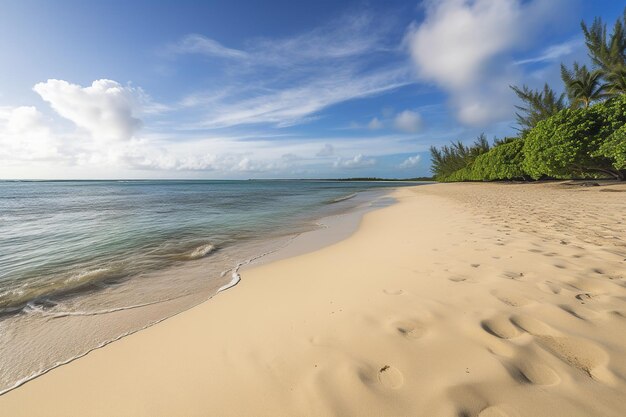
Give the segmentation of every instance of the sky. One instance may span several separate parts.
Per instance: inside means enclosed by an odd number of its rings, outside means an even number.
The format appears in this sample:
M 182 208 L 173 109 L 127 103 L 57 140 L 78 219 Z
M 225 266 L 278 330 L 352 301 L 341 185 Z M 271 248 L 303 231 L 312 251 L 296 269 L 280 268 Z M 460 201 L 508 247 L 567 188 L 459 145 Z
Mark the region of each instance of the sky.
M 515 134 L 515 96 L 508 86 L 523 84 L 537 89 L 546 82 L 560 91 L 559 63 L 589 63 L 579 22 L 599 16 L 611 25 L 624 12 L 622 1 L 557 0 L 289 1 L 285 0 L 213 1 L 172 1 L 4 0 L 0 16 L 0 179 L 73 179 L 166 178 L 205 179 L 374 177 L 405 178 L 430 175 L 429 148 L 457 140 L 470 142 L 482 132 L 490 139 Z

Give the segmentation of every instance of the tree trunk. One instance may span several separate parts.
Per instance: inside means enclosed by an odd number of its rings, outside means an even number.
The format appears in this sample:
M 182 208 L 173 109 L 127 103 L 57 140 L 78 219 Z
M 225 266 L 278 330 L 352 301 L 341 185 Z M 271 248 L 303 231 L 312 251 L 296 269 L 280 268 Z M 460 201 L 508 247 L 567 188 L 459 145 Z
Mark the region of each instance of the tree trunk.
M 626 179 L 625 175 L 626 171 L 614 170 L 606 168 L 600 168 L 590 167 L 586 170 L 592 171 L 601 172 L 609 175 L 615 179 L 618 180 L 622 181 Z

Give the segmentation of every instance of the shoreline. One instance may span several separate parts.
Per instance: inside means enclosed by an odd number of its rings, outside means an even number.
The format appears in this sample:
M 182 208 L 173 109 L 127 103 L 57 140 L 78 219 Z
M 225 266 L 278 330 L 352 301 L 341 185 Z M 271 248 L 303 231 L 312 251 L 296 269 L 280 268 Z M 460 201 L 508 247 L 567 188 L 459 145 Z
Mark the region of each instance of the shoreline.
M 364 214 L 375 209 L 374 205 L 378 201 L 387 199 L 395 188 L 384 190 L 366 190 L 355 193 L 336 201 L 341 202 L 358 196 L 361 200 L 357 206 L 342 208 L 338 212 L 320 213 L 311 214 L 300 221 L 303 225 L 312 221 L 318 226 L 298 233 L 291 232 L 281 236 L 274 236 L 262 241 L 257 249 L 262 251 L 240 261 L 225 271 L 231 275 L 231 280 L 210 292 L 207 298 L 195 302 L 179 310 L 156 319 L 131 330 L 121 333 L 113 338 L 104 340 L 94 345 L 86 350 L 66 359 L 62 359 L 30 375 L 16 381 L 14 385 L 0 390 L 0 397 L 58 368 L 69 364 L 95 351 L 129 336 L 140 332 L 187 311 L 201 304 L 211 301 L 215 296 L 236 286 L 241 280 L 240 272 L 250 268 L 278 260 L 311 252 L 346 238 L 356 230 L 360 221 Z M 152 302 L 140 305 L 123 307 L 105 313 L 112 313 L 166 303 L 172 300 Z M 166 274 L 177 274 L 190 268 L 180 267 L 165 271 Z M 102 314 L 97 312 L 92 315 Z
M 145 330 L 119 340 L 0 396 L 0 415 L 391 415 L 451 415 L 620 416 L 626 411 L 621 400 L 626 392 L 626 347 L 619 337 L 626 328 L 626 279 L 623 275 L 624 223 L 622 212 L 603 213 L 596 206 L 611 204 L 623 208 L 624 198 L 619 194 L 579 190 L 557 190 L 544 185 L 516 188 L 495 185 L 445 185 L 396 189 L 393 194 L 399 203 L 366 213 L 356 231 L 346 239 L 311 252 L 245 268 L 243 281 L 235 288 Z M 538 213 L 521 210 L 537 203 Z M 561 218 L 572 227 L 562 230 Z M 580 213 L 594 213 L 594 218 L 582 217 Z

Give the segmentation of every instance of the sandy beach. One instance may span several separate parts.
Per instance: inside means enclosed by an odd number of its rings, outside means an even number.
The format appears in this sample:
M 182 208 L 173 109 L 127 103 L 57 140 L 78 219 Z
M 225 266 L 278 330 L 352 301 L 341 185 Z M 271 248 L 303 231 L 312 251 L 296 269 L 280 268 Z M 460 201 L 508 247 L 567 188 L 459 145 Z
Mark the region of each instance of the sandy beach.
M 392 194 L 398 203 L 366 214 L 354 235 L 312 252 L 244 270 L 239 285 L 192 309 L 104 347 L 44 375 L 0 397 L 1 416 L 384 416 L 626 416 L 626 185 L 587 187 L 547 184 L 441 184 L 399 189 Z

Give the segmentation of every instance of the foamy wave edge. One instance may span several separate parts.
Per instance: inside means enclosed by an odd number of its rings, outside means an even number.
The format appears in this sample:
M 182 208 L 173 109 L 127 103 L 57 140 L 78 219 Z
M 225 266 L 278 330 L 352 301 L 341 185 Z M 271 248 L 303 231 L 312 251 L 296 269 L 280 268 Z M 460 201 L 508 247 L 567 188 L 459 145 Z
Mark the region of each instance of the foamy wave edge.
M 348 200 L 356 196 L 357 194 L 358 193 L 353 193 L 346 196 L 339 197 L 335 199 L 331 200 L 331 203 L 337 203 L 343 201 Z
M 268 255 L 277 252 L 287 246 L 302 233 L 298 233 L 285 242 L 282 246 L 253 257 L 237 264 L 232 271 L 230 282 L 222 286 L 211 296 L 197 304 L 195 304 L 184 310 L 150 323 L 140 328 L 126 332 L 112 339 L 103 342 L 88 350 L 81 354 L 72 357 L 64 361 L 57 362 L 51 366 L 19 380 L 11 386 L 3 390 L 0 390 L 0 396 L 1 396 L 23 385 L 32 380 L 44 375 L 57 368 L 68 364 L 87 355 L 91 352 L 106 346 L 125 337 L 146 329 L 177 315 L 185 312 L 192 308 L 209 300 L 218 294 L 235 286 L 241 281 L 241 276 L 239 272 L 240 268 Z M 136 308 L 141 307 L 141 305 L 131 306 L 126 308 Z M 153 303 L 147 303 L 145 305 L 155 304 Z M 118 311 L 125 308 L 119 308 Z
M 202 258 L 208 255 L 213 252 L 216 248 L 214 244 L 207 243 L 196 248 L 187 256 L 188 258 L 193 260 Z

